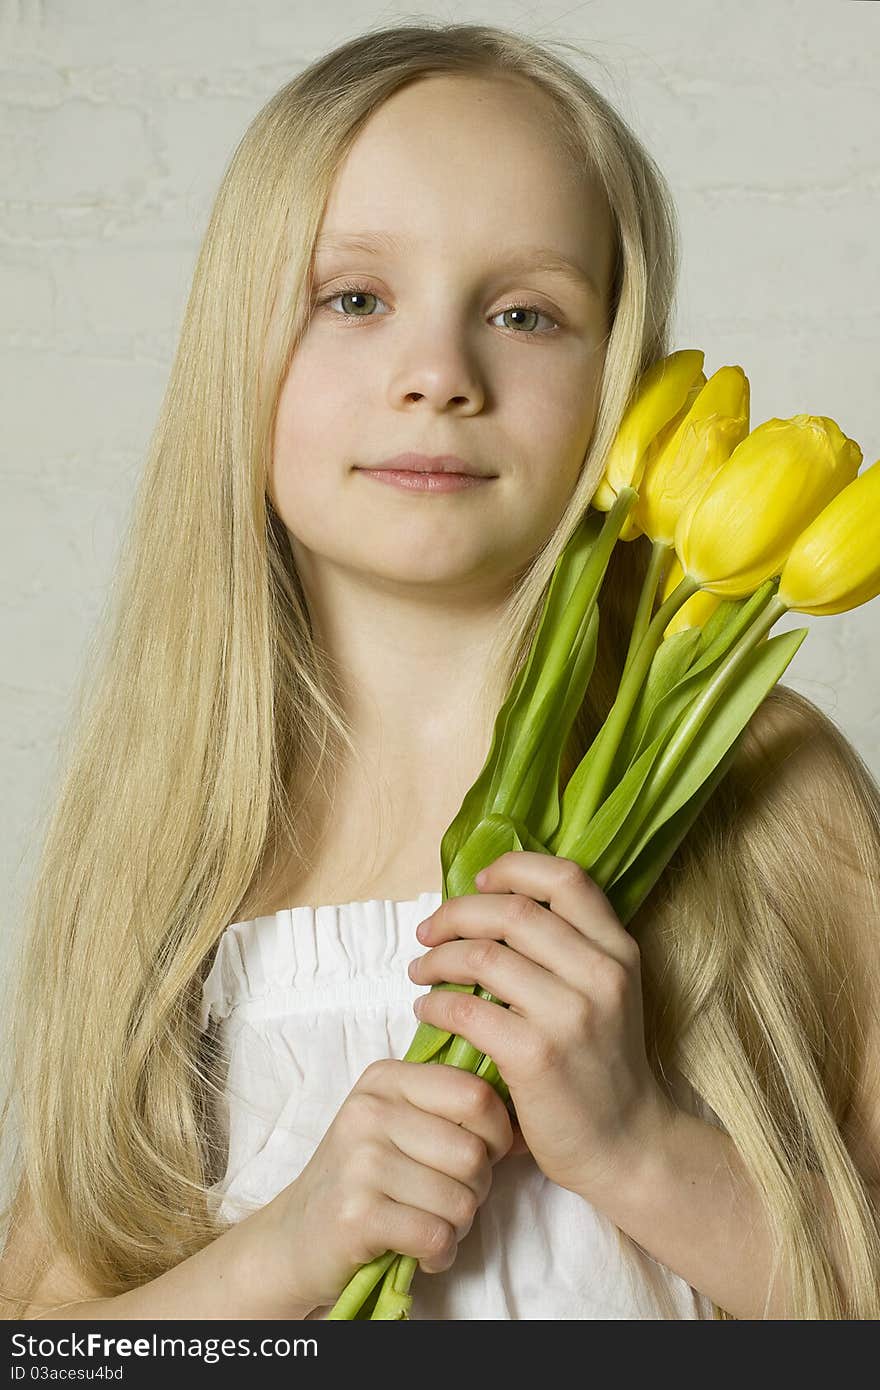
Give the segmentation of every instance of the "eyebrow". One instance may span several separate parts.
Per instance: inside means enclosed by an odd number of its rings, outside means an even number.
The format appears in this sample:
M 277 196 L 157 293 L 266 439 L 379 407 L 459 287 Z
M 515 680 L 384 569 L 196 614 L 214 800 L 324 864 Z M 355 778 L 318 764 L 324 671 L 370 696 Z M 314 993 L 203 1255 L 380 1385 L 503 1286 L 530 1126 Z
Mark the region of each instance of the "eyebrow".
M 582 266 L 551 249 L 531 246 L 519 246 L 508 250 L 500 249 L 493 256 L 493 261 L 517 273 L 528 271 L 546 271 L 563 277 L 579 288 L 586 288 L 598 298 L 599 292 L 594 280 Z M 405 249 L 410 245 L 407 239 L 386 231 L 358 233 L 325 233 L 318 237 L 315 244 L 315 255 L 326 251 L 355 250 L 366 254 L 395 253 Z

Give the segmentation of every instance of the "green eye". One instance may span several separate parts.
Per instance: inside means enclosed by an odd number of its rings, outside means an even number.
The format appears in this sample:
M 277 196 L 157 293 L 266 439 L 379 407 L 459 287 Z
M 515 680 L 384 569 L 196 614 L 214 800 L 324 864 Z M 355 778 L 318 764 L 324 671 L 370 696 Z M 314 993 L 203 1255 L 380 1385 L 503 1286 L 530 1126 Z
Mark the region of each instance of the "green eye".
M 536 305 L 526 304 L 513 304 L 493 315 L 493 320 L 505 315 L 518 314 L 530 315 L 539 320 L 543 319 L 553 327 L 538 330 L 534 327 L 512 326 L 506 323 L 498 326 L 506 328 L 510 332 L 522 337 L 537 337 L 555 333 L 559 326 L 558 322 Z M 331 293 L 318 300 L 316 307 L 330 306 L 337 300 L 357 298 L 364 298 L 380 303 L 384 303 L 377 294 L 362 285 L 352 283 L 338 287 Z M 367 318 L 377 316 L 368 312 L 368 306 L 360 306 L 366 312 L 336 312 L 337 317 L 348 319 Z

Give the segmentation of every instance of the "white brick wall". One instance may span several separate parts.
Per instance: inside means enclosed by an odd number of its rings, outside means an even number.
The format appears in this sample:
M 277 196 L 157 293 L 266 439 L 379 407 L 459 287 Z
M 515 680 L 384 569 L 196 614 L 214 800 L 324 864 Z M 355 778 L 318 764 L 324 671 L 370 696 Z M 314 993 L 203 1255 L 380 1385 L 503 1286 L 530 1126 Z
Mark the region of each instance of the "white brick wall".
M 876 135 L 880 78 L 880 4 L 777 0 L 652 0 L 530 7 L 498 3 L 409 8 L 337 2 L 317 9 L 298 0 L 197 0 L 0 0 L 0 145 L 3 471 L 1 640 L 6 656 L 0 692 L 5 940 L 9 939 L 31 868 L 73 685 L 113 568 L 118 541 L 173 353 L 194 259 L 221 174 L 246 125 L 268 97 L 313 57 L 369 25 L 419 18 L 493 22 L 548 38 L 571 39 L 594 51 L 601 65 L 587 70 L 647 142 L 672 183 L 680 210 L 685 258 L 676 345 L 704 347 L 708 372 L 727 362 L 741 363 L 752 380 L 752 422 L 802 412 L 830 415 L 863 446 L 866 466 L 880 454 L 880 356 L 878 352 L 880 157 Z M 817 620 L 784 679 L 831 714 L 880 777 L 880 600 L 849 615 Z

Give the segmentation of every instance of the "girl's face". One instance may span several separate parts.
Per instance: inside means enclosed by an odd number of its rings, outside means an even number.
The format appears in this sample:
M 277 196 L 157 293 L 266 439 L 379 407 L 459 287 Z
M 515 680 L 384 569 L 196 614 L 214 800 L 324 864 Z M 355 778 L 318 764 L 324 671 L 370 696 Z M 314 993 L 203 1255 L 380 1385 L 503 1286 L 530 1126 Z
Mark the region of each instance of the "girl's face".
M 279 396 L 269 494 L 290 536 L 295 560 L 305 579 L 330 565 L 386 588 L 426 586 L 445 598 L 498 600 L 554 528 L 574 488 L 594 426 L 605 354 L 614 241 L 605 197 L 576 170 L 554 140 L 547 98 L 530 83 L 441 75 L 399 90 L 369 118 L 340 169 L 323 217 L 313 262 L 314 316 L 297 349 Z M 492 479 L 455 492 L 403 491 L 358 470 L 405 451 L 462 458 Z M 543 264 L 551 256 L 572 264 L 569 272 Z

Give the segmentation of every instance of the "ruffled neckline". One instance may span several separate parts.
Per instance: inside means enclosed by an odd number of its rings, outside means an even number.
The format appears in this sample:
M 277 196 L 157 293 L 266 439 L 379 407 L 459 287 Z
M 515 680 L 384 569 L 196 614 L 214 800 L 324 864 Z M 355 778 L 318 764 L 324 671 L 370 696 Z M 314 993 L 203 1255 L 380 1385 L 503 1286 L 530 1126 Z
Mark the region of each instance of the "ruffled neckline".
M 341 904 L 299 905 L 228 925 L 221 935 L 202 990 L 201 1029 L 206 1029 L 210 1016 L 222 1021 L 235 1011 L 239 1019 L 252 1021 L 289 1014 L 410 1004 L 421 990 L 406 973 L 409 961 L 422 950 L 415 933 L 418 925 L 442 903 L 442 892 L 427 889 L 414 898 L 351 900 Z

